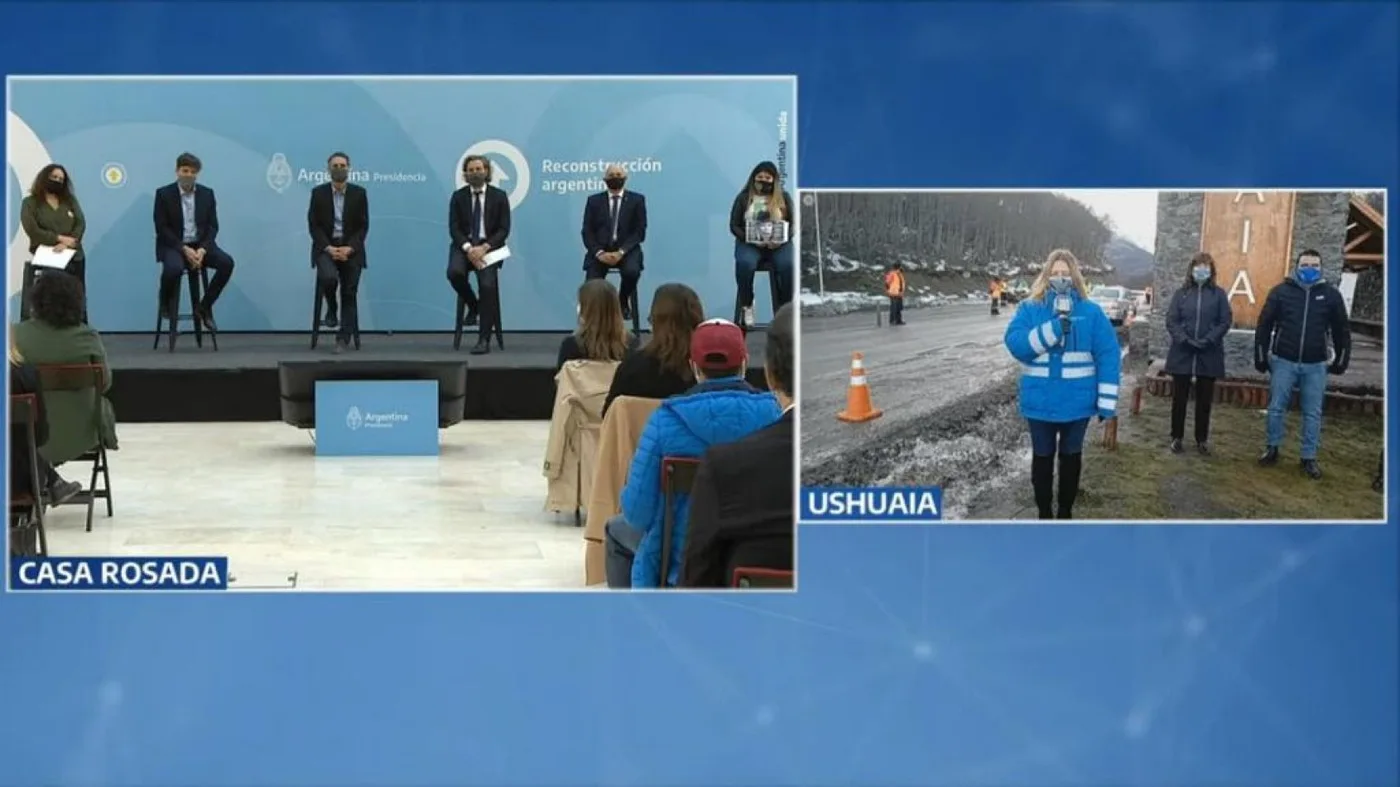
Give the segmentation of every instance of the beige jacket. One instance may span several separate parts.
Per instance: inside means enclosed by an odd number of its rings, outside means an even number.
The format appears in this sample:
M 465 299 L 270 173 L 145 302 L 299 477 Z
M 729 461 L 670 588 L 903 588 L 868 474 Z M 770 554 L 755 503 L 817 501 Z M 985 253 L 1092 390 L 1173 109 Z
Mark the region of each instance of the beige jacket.
M 594 460 L 597 452 L 597 434 L 603 420 L 602 411 L 618 362 L 574 360 L 566 363 L 556 375 L 556 393 L 543 471 L 549 485 L 545 509 L 552 512 L 573 512 L 583 508 L 584 498 L 592 484 Z
M 623 396 L 614 400 L 601 426 L 593 483 L 586 503 L 587 519 L 585 530 L 585 581 L 588 586 L 605 583 L 604 562 L 604 528 L 607 520 L 620 513 L 620 494 L 626 481 L 635 450 L 647 421 L 663 400 Z

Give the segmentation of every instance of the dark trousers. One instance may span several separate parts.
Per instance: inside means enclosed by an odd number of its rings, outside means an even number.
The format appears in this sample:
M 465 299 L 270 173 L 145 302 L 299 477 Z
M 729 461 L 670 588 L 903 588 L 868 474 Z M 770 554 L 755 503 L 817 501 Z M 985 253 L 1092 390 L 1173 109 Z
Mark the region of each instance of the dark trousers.
M 479 315 L 478 334 L 480 341 L 487 341 L 494 331 L 499 328 L 501 318 L 498 280 L 500 263 L 477 269 L 472 265 L 462 250 L 454 248 L 449 257 L 447 277 L 453 288 L 466 304 L 469 315 Z M 473 291 L 470 280 L 474 272 L 480 294 Z
M 905 299 L 901 296 L 889 296 L 889 321 L 891 325 L 898 325 L 903 324 L 902 312 Z
M 162 267 L 160 283 L 160 301 L 167 314 L 173 314 L 178 311 L 180 279 L 191 269 L 180 249 L 163 249 L 158 260 Z M 204 311 L 212 311 L 213 307 L 232 276 L 235 264 L 231 256 L 215 245 L 209 245 L 207 249 L 203 265 L 214 273 L 207 292 L 203 296 L 202 303 L 193 305 Z
M 735 270 L 739 304 L 743 307 L 753 306 L 754 300 L 753 282 L 758 265 L 765 260 L 770 260 L 773 268 L 769 275 L 776 278 L 779 302 L 773 304 L 774 313 L 793 298 L 794 253 L 791 242 L 776 249 L 767 249 L 736 240 L 735 247 Z
M 608 266 L 591 257 L 586 258 L 584 266 L 586 280 L 601 279 L 606 277 L 609 271 L 615 268 L 619 271 L 621 280 L 619 291 L 620 301 L 625 312 L 629 309 L 630 299 L 636 291 L 642 271 L 635 254 L 625 256 L 616 266 Z
M 1176 440 L 1183 440 L 1188 400 L 1191 396 L 1193 387 L 1196 401 L 1194 430 L 1196 443 L 1204 443 L 1208 441 L 1215 378 L 1198 376 L 1194 378 L 1194 387 L 1192 375 L 1173 375 L 1173 384 L 1171 422 L 1171 439 Z
M 330 313 L 334 314 L 336 310 L 336 294 L 338 288 L 340 304 L 337 343 L 348 343 L 358 326 L 358 314 L 357 301 L 358 287 L 363 267 L 359 258 L 353 257 L 344 262 L 336 262 L 325 252 L 316 257 L 317 286 L 325 299 Z
M 630 525 L 620 514 L 607 521 L 605 525 L 605 573 L 607 586 L 612 589 L 628 589 L 632 587 L 632 569 L 636 554 L 639 549 L 643 533 Z
M 1036 505 L 1041 519 L 1073 519 L 1072 508 L 1078 494 L 1082 465 L 1082 449 L 1089 422 L 1088 418 L 1064 423 L 1028 420 L 1033 452 L 1032 465 L 1032 481 Z M 1057 456 L 1059 465 L 1058 500 L 1055 487 L 1055 466 Z

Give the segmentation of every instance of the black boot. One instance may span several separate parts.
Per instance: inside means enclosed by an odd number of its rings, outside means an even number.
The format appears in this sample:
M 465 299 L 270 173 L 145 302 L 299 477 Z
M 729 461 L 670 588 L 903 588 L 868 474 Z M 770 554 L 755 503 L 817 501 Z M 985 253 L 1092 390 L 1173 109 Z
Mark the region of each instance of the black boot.
M 1279 450 L 1277 446 L 1267 446 L 1258 458 L 1257 463 L 1261 466 L 1272 466 L 1277 464 L 1279 459 Z
M 1039 519 L 1053 519 L 1053 495 L 1054 455 L 1049 456 L 1033 456 L 1032 467 L 1032 482 Z
M 1060 454 L 1059 459 L 1059 478 L 1057 519 L 1073 519 L 1072 510 L 1078 494 L 1082 463 L 1082 454 Z

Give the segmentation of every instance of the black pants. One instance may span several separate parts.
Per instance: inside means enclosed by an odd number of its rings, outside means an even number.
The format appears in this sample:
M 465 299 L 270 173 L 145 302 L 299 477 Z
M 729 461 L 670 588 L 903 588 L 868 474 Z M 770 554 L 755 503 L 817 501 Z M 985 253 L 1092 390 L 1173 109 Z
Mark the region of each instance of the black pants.
M 1194 393 L 1196 401 L 1195 416 L 1195 439 L 1197 443 L 1205 443 L 1208 439 L 1215 378 L 1197 376 L 1194 380 Z M 1173 375 L 1173 384 L 1171 426 L 1171 436 L 1174 441 L 1184 439 L 1185 421 L 1188 400 L 1192 393 L 1192 375 Z
M 616 266 L 608 266 L 591 257 L 586 259 L 584 264 L 585 280 L 601 279 L 606 277 L 610 270 L 618 269 L 621 280 L 619 290 L 620 302 L 625 313 L 630 309 L 630 299 L 636 291 L 642 271 L 640 262 L 636 259 L 636 255 L 632 254 L 624 257 Z
M 336 314 L 336 295 L 338 289 L 340 306 L 337 339 L 338 343 L 348 343 L 358 328 L 358 287 L 363 268 L 360 259 L 353 257 L 344 262 L 337 262 L 325 253 L 318 255 L 316 264 L 317 286 L 326 301 L 329 314 Z
M 20 319 L 25 320 L 29 318 L 29 301 L 31 288 L 37 276 L 56 273 L 57 269 L 37 268 L 27 261 L 22 270 L 22 276 L 20 306 Z M 87 322 L 87 306 L 85 276 L 85 257 L 80 257 L 72 260 L 65 266 L 64 272 L 77 278 L 83 289 L 83 301 L 82 314 L 83 323 Z
M 501 320 L 498 279 L 501 262 L 478 269 L 471 265 L 464 252 L 454 248 L 449 257 L 447 277 L 456 292 L 465 302 L 469 315 L 479 315 L 478 332 L 479 341 L 487 341 L 495 331 L 499 330 Z M 480 294 L 473 291 L 469 278 L 474 272 Z
M 180 249 L 164 249 L 159 258 L 162 269 L 160 283 L 160 302 L 167 313 L 172 315 L 178 312 L 180 278 L 191 274 L 191 269 Z M 234 259 L 216 245 L 206 247 L 204 266 L 215 273 L 201 303 L 192 305 L 210 312 L 231 278 L 235 266 Z
M 903 310 L 904 300 L 902 296 L 889 296 L 889 321 L 891 325 L 898 325 L 903 324 L 902 312 Z

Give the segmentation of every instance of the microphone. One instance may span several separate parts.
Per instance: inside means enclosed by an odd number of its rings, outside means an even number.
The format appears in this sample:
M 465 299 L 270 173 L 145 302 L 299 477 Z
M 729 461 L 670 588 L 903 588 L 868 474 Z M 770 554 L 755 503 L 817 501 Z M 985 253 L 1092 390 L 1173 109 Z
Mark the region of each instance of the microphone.
M 1058 295 L 1055 299 L 1054 308 L 1060 322 L 1060 326 L 1063 334 L 1067 336 L 1071 328 L 1071 323 L 1070 316 L 1073 305 L 1072 299 L 1067 295 Z

